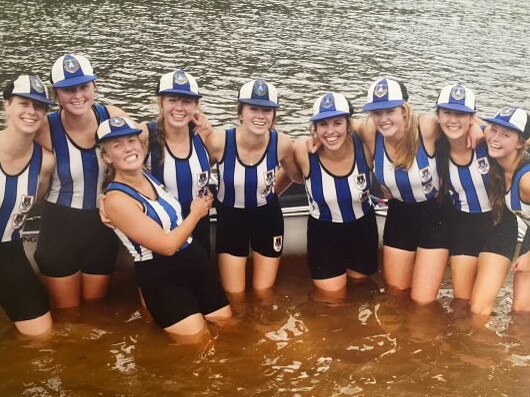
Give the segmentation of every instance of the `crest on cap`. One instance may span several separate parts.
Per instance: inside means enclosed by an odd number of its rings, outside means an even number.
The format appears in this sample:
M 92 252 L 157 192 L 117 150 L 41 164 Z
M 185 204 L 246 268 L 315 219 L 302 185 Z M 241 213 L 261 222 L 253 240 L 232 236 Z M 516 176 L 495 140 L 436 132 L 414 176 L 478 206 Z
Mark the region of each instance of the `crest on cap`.
M 332 93 L 327 93 L 323 98 L 321 102 L 321 108 L 325 109 L 329 109 L 330 108 L 335 107 L 335 102 L 334 97 Z
M 34 76 L 29 76 L 29 79 L 31 87 L 37 92 L 39 93 L 43 93 L 45 90 L 43 83 L 42 84 L 41 80 Z
M 71 57 L 66 58 L 66 56 L 63 62 L 63 69 L 69 73 L 75 73 L 78 69 L 79 71 L 80 65 L 79 63 L 75 58 Z
M 174 83 L 178 85 L 184 85 L 188 83 L 189 82 L 187 77 L 186 76 L 184 71 L 183 70 L 179 70 L 175 72 L 174 77 Z
M 513 115 L 516 109 L 517 108 L 511 107 L 504 107 L 499 113 L 500 116 L 505 117 L 509 117 Z
M 118 128 L 123 126 L 125 125 L 125 121 L 121 118 L 117 117 L 118 118 L 113 118 L 109 119 L 109 124 L 110 126 Z
M 458 101 L 459 101 L 465 98 L 466 97 L 466 93 L 464 87 L 460 85 L 457 85 L 453 87 L 450 93 L 450 96 L 454 99 Z
M 378 83 L 374 89 L 374 95 L 379 98 L 380 98 L 384 97 L 387 93 L 388 92 L 388 88 L 387 84 L 383 83 Z
M 266 82 L 262 80 L 257 80 L 254 86 L 254 90 L 253 90 L 256 95 L 261 97 L 267 95 L 268 93 L 268 88 Z

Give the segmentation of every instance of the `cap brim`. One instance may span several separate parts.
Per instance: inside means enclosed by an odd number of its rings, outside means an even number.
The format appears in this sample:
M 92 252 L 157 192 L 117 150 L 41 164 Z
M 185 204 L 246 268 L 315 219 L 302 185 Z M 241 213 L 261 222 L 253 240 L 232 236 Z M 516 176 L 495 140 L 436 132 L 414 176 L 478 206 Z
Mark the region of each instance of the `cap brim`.
M 138 129 L 125 129 L 121 130 L 117 130 L 105 135 L 104 137 L 100 138 L 97 139 L 98 144 L 99 143 L 126 136 L 134 135 L 138 135 L 142 133 L 142 130 Z
M 261 107 L 272 108 L 278 108 L 279 106 L 278 104 L 274 102 L 269 100 L 253 99 L 238 99 L 239 102 L 244 104 L 253 105 Z
M 91 76 L 84 76 L 74 77 L 59 81 L 59 82 L 53 84 L 52 87 L 55 88 L 65 88 L 69 87 L 78 86 L 89 82 L 94 81 L 98 78 L 97 77 L 93 75 L 89 75 Z
M 156 94 L 159 96 L 166 95 L 177 95 L 189 97 L 194 98 L 198 98 L 196 99 L 202 98 L 202 94 L 196 94 L 189 91 L 183 90 L 173 89 L 169 89 L 171 90 L 166 90 L 160 91 Z
M 475 112 L 476 111 L 466 106 L 458 104 L 437 104 L 436 107 L 460 112 L 463 113 L 467 113 L 474 114 Z
M 381 110 L 390 109 L 402 106 L 406 101 L 404 100 L 392 100 L 388 101 L 384 101 L 378 102 L 368 103 L 363 106 L 363 111 L 370 111 Z
M 336 117 L 341 116 L 350 116 L 350 112 L 338 111 L 329 111 L 325 112 L 322 112 L 310 118 L 311 121 L 318 121 Z
M 34 94 L 22 94 L 14 93 L 13 96 L 18 96 L 26 98 L 31 100 L 45 105 L 48 106 L 56 105 L 57 104 L 53 101 L 42 97 L 42 96 Z
M 521 129 L 515 125 L 504 120 L 497 119 L 493 118 L 487 118 L 483 120 L 489 123 L 500 125 L 507 128 L 514 130 L 514 131 L 519 133 L 524 134 L 524 131 L 521 131 Z

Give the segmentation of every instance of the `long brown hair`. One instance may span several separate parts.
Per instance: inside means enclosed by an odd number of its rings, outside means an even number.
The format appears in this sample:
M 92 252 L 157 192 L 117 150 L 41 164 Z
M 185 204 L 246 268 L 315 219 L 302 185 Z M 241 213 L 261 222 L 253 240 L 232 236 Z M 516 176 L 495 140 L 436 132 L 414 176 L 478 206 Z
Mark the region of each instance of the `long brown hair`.
M 490 202 L 494 219 L 494 224 L 500 223 L 502 219 L 502 214 L 504 209 L 505 203 L 506 186 L 505 185 L 505 172 L 495 159 L 490 159 L 490 167 L 491 187 L 489 195 Z M 530 162 L 530 146 L 521 133 L 518 133 L 519 143 L 523 144 L 519 150 L 516 159 L 516 167 L 513 177 L 521 167 Z

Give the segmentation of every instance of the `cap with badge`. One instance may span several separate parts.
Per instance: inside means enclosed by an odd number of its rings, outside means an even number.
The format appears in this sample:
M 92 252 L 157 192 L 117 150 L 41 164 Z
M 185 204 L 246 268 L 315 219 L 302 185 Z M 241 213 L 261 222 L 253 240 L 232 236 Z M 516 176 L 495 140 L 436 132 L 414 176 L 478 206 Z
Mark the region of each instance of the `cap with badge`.
M 276 88 L 271 84 L 262 79 L 257 79 L 246 83 L 242 86 L 239 92 L 238 99 L 240 103 L 270 108 L 278 108 L 278 94 Z
M 51 73 L 50 75 L 53 88 L 64 88 L 78 86 L 96 80 L 96 76 L 94 74 L 92 66 L 86 57 L 76 54 L 67 54 L 56 60 L 52 67 Z
M 401 82 L 393 79 L 383 78 L 383 79 L 375 81 L 370 87 L 368 91 L 367 100 L 366 104 L 363 107 L 363 111 L 372 111 L 390 109 L 402 106 L 408 99 L 408 94 L 405 85 Z
M 117 138 L 132 135 L 137 135 L 141 134 L 142 130 L 136 127 L 136 124 L 131 120 L 125 117 L 114 117 L 106 120 L 100 124 L 97 130 L 97 142 L 100 143 Z
M 50 99 L 47 88 L 39 77 L 34 75 L 21 75 L 15 80 L 9 82 L 3 92 L 3 98 L 6 100 L 13 96 L 23 97 L 47 106 L 56 104 Z
M 164 74 L 160 79 L 156 88 L 156 95 L 160 96 L 163 95 L 178 95 L 192 97 L 197 99 L 202 97 L 198 89 L 198 85 L 194 77 L 190 74 L 181 69 L 172 72 Z
M 487 118 L 484 120 L 492 124 L 496 124 L 516 131 L 517 132 L 522 134 L 525 139 L 530 138 L 530 126 L 528 113 L 522 109 L 518 107 L 512 106 L 508 106 L 503 108 L 492 118 Z
M 454 84 L 443 87 L 437 100 L 436 107 L 465 113 L 475 113 L 476 109 L 476 100 L 473 91 L 460 84 Z
M 314 122 L 340 116 L 346 115 L 351 116 L 353 112 L 351 105 L 344 95 L 339 93 L 329 92 L 316 99 L 313 106 L 313 115 L 310 120 Z

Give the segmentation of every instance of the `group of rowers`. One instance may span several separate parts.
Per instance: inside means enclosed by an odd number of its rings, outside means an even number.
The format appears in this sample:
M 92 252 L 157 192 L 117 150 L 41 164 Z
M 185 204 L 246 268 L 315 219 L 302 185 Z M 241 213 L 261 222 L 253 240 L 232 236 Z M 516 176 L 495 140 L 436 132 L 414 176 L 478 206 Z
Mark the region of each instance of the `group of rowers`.
M 311 138 L 294 141 L 274 129 L 279 101 L 276 87 L 262 79 L 249 81 L 240 88 L 237 103 L 237 128 L 217 132 L 200 109 L 200 93 L 195 78 L 183 69 L 164 74 L 156 85 L 159 113 L 155 121 L 136 124 L 118 107 L 95 103 L 96 77 L 89 61 L 80 54 L 67 54 L 56 60 L 50 72 L 55 102 L 38 76 L 22 75 L 7 84 L 4 91 L 6 127 L 0 134 L 0 231 L 0 303 L 21 334 L 40 335 L 52 327 L 50 307 L 69 308 L 106 297 L 120 239 L 134 260 L 134 270 L 142 301 L 158 326 L 172 334 L 186 336 L 207 332 L 207 321 L 220 322 L 233 316 L 228 297 L 244 294 L 249 247 L 252 252 L 252 287 L 258 296 L 269 294 L 275 283 L 283 247 L 284 223 L 277 197 L 293 182 L 305 184 L 310 210 L 307 226 L 307 260 L 315 288 L 325 294 L 336 294 L 346 290 L 348 279 L 364 280 L 378 270 L 378 233 L 374 209 L 369 198 L 373 174 L 389 202 L 383 237 L 383 274 L 389 290 L 410 290 L 411 299 L 423 305 L 436 300 L 446 267 L 450 262 L 454 298 L 468 302 L 472 314 L 489 316 L 510 268 L 514 271 L 513 311 L 530 311 L 530 232 L 524 237 L 519 257 L 513 262 L 517 239 L 517 214 L 524 222 L 530 222 L 530 159 L 526 144 L 530 131 L 527 112 L 510 105 L 485 121 L 475 116 L 475 94 L 460 83 L 441 88 L 434 114 L 418 115 L 412 110 L 404 83 L 386 77 L 370 85 L 363 110 L 368 116 L 364 119 L 352 118 L 352 106 L 342 93 L 328 92 L 314 100 L 310 122 Z M 20 233 L 34 201 L 44 198 L 41 227 L 34 257 L 44 284 L 40 282 L 24 252 Z M 215 245 L 218 269 L 210 262 L 210 208 L 215 204 L 218 219 Z M 211 167 L 217 164 L 218 182 L 215 198 L 209 188 Z M 48 108 L 57 102 L 59 110 L 47 114 Z

